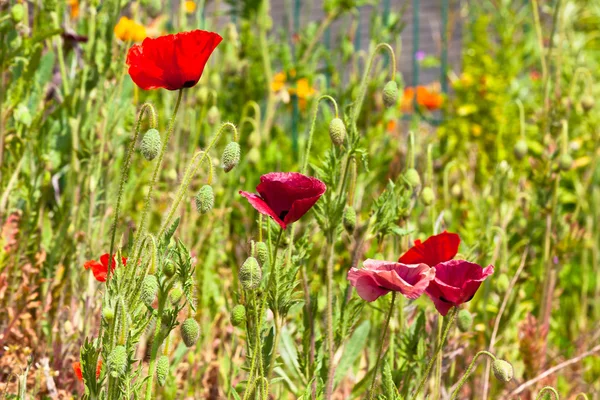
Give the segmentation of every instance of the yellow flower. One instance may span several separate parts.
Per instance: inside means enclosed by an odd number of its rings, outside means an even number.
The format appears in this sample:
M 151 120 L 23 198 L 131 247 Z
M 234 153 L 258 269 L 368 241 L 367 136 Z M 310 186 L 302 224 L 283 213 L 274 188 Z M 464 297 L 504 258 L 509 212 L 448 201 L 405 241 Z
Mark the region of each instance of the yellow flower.
M 68 3 L 70 7 L 70 13 L 71 19 L 76 19 L 79 15 L 79 0 L 68 0 Z
M 185 9 L 186 13 L 190 14 L 193 13 L 196 9 L 196 5 L 194 1 L 188 0 L 189 1 L 185 1 Z
M 275 74 L 271 83 L 271 90 L 279 93 L 283 91 L 287 98 L 286 104 L 289 100 L 289 95 L 297 95 L 299 102 L 299 106 L 303 111 L 306 107 L 308 98 L 314 95 L 316 91 L 309 83 L 308 78 L 301 78 L 293 82 L 289 85 L 287 85 L 287 77 L 285 72 L 279 72 Z M 294 78 L 296 74 L 295 70 L 291 70 L 288 75 L 292 78 Z
M 286 76 L 284 72 L 280 72 L 276 74 L 275 75 L 271 84 L 271 90 L 275 92 L 278 92 L 282 90 L 285 86 L 286 80 Z
M 114 29 L 114 33 L 116 37 L 123 41 L 128 42 L 128 41 L 139 42 L 143 40 L 147 36 L 145 27 L 128 18 L 124 16 L 120 18 L 120 19 Z

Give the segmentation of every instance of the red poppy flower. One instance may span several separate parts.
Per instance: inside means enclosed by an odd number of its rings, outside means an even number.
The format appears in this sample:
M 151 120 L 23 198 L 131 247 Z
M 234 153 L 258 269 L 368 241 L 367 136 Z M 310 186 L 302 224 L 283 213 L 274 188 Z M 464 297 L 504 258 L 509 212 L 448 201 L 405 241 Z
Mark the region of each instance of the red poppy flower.
M 398 261 L 405 264 L 411 264 L 424 263 L 433 268 L 438 264 L 453 259 L 457 253 L 460 242 L 460 237 L 456 234 L 444 231 L 440 234 L 432 236 L 423 242 L 416 240 L 413 247 L 408 250 L 405 254 L 400 257 Z
M 100 256 L 100 262 L 93 260 L 86 261 L 83 268 L 87 269 L 92 269 L 94 276 L 97 280 L 101 282 L 105 282 L 107 277 L 109 257 L 107 253 Z M 111 265 L 111 269 L 113 272 L 116 266 L 116 261 L 114 255 L 113 256 Z M 122 264 L 126 265 L 127 258 L 122 256 Z
M 72 365 L 74 372 L 76 376 L 79 381 L 83 381 L 83 376 L 80 362 L 73 362 Z M 96 378 L 97 380 L 100 376 L 102 367 L 102 360 L 98 360 L 96 371 Z
M 435 276 L 435 269 L 431 268 L 424 263 L 409 265 L 391 261 L 383 261 L 368 259 L 364 261 L 362 269 L 352 268 L 348 273 L 347 277 L 352 286 L 356 287 L 357 292 L 361 298 L 367 301 L 373 301 L 391 291 L 399 292 L 409 299 L 415 299 L 421 296 Z
M 491 265 L 483 269 L 480 265 L 463 260 L 452 260 L 435 265 L 435 279 L 431 281 L 426 291 L 428 295 L 434 303 L 436 308 L 441 315 L 445 316 L 451 308 L 470 301 L 474 296 L 483 281 L 494 272 L 494 267 Z
M 284 229 L 290 224 L 301 218 L 318 200 L 326 192 L 326 185 L 318 179 L 298 173 L 289 173 L 274 172 L 261 176 L 261 182 L 256 188 L 258 195 L 242 191 L 238 192 L 243 196 L 246 197 L 252 206 L 262 214 L 270 216 Z
M 156 38 L 147 38 L 140 44 L 133 45 L 128 51 L 126 63 L 129 67 L 129 74 L 136 85 L 145 90 L 160 88 L 171 90 L 194 87 L 201 77 L 206 63 L 214 50 L 223 39 L 218 33 L 198 30 L 193 31 L 167 35 Z

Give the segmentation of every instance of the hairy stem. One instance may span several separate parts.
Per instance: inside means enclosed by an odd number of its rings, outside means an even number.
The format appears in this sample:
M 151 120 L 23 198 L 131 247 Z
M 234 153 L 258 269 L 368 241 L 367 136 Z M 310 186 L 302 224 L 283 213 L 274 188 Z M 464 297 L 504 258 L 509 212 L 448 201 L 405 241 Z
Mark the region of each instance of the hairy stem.
M 392 298 L 389 310 L 384 327 L 384 329 L 380 343 L 380 345 L 373 375 L 373 377 L 369 391 L 369 400 L 373 399 L 374 395 L 374 388 L 377 378 L 379 366 L 382 356 L 385 341 L 387 334 L 387 332 L 393 311 L 397 292 L 393 291 L 392 294 Z

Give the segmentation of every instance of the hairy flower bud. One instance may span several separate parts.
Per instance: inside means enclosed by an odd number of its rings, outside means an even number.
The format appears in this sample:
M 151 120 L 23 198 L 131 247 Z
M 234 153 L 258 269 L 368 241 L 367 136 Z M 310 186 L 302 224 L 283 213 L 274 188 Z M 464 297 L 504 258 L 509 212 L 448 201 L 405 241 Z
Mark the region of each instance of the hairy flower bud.
M 17 3 L 12 6 L 10 10 L 10 14 L 12 19 L 14 23 L 18 23 L 22 21 L 24 17 L 25 13 L 25 10 L 23 5 L 19 3 Z
M 269 255 L 268 248 L 265 242 L 256 242 L 255 245 L 255 257 L 261 266 L 265 267 L 264 266 L 269 260 Z
M 108 306 L 107 306 L 102 309 L 102 314 L 106 321 L 110 321 L 109 322 L 113 320 L 115 315 L 114 309 Z
M 462 309 L 458 312 L 457 319 L 457 325 L 460 331 L 463 332 L 467 332 L 470 330 L 473 323 L 473 318 L 471 314 L 468 310 L 464 309 Z
M 172 304 L 177 304 L 181 299 L 183 295 L 183 291 L 180 285 L 178 284 L 171 289 L 170 294 L 170 299 Z
M 198 322 L 192 318 L 188 318 L 182 323 L 180 332 L 182 337 L 183 341 L 188 348 L 194 346 L 198 339 L 200 334 L 200 328 Z
M 225 148 L 222 157 L 222 165 L 225 172 L 229 172 L 230 171 L 239 164 L 240 158 L 240 152 L 241 154 L 240 145 L 236 142 L 230 142 Z
M 559 166 L 560 170 L 565 171 L 567 171 L 571 169 L 573 162 L 573 158 L 567 153 L 560 155 L 559 162 Z
M 504 382 L 508 382 L 512 380 L 513 376 L 513 368 L 511 364 L 504 360 L 498 359 L 492 363 L 492 369 L 494 374 L 497 379 Z
M 240 304 L 237 304 L 232 310 L 231 317 L 231 321 L 232 325 L 237 327 L 241 326 L 245 323 L 246 317 L 246 310 L 244 306 Z
M 339 146 L 343 144 L 346 134 L 346 128 L 343 121 L 339 118 L 333 118 L 330 123 L 329 128 L 329 132 L 331 140 L 335 145 Z
M 214 194 L 212 186 L 208 185 L 203 185 L 200 189 L 196 195 L 195 200 L 196 208 L 199 213 L 204 214 L 212 210 L 214 203 Z
M 198 100 L 200 104 L 206 104 L 208 100 L 209 91 L 207 87 L 205 86 L 201 86 L 198 91 Z
M 519 139 L 521 140 L 517 141 L 514 147 L 513 151 L 515 156 L 518 160 L 522 160 L 527 155 L 528 151 L 528 147 L 527 142 L 523 139 Z
M 108 365 L 111 376 L 115 378 L 123 376 L 126 372 L 128 359 L 127 354 L 126 348 L 121 345 L 115 347 L 111 352 L 108 359 Z
M 145 133 L 141 143 L 140 150 L 146 160 L 150 161 L 154 159 L 159 153 L 162 145 L 160 135 L 157 129 L 150 129 Z
M 384 105 L 389 108 L 395 105 L 398 99 L 398 84 L 394 81 L 388 81 L 385 85 L 383 91 L 383 97 Z
M 410 168 L 405 172 L 404 177 L 408 183 L 411 187 L 415 188 L 421 185 L 421 181 L 420 176 L 417 170 L 413 168 Z
M 261 280 L 262 276 L 262 272 L 259 264 L 256 258 L 252 257 L 248 257 L 241 267 L 239 273 L 239 279 L 241 284 L 244 289 L 249 290 L 253 290 L 259 287 Z
M 171 277 L 175 274 L 176 270 L 175 266 L 173 262 L 168 260 L 164 265 L 163 268 L 163 272 L 165 275 L 166 276 L 170 278 Z
M 210 125 L 214 125 L 219 121 L 220 117 L 220 112 L 216 105 L 212 105 L 209 109 L 207 113 L 207 121 Z
M 421 198 L 423 202 L 426 206 L 428 206 L 432 204 L 435 198 L 435 195 L 433 191 L 430 187 L 424 187 L 421 193 Z
M 345 229 L 349 234 L 353 233 L 356 227 L 356 212 L 354 208 L 350 206 L 347 206 L 344 211 L 343 216 L 342 222 Z
M 581 99 L 581 105 L 583 109 L 585 112 L 589 112 L 594 106 L 595 105 L 595 101 L 593 97 L 589 95 L 583 95 Z
M 159 284 L 156 276 L 152 275 L 147 275 L 144 279 L 142 284 L 141 293 L 140 297 L 142 301 L 146 306 L 151 307 L 154 300 L 158 291 Z
M 158 358 L 156 366 L 156 376 L 159 386 L 163 387 L 169 374 L 169 360 L 167 356 L 163 355 L 162 356 Z
M 496 286 L 498 290 L 499 293 L 504 293 L 508 290 L 510 283 L 509 276 L 505 273 L 501 273 L 497 278 L 496 282 Z

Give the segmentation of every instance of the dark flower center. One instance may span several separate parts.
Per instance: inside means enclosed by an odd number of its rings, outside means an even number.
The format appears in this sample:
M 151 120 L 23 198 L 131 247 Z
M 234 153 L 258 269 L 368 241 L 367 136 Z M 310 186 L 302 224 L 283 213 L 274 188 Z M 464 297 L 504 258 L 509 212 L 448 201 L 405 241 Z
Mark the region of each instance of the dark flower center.
M 444 296 L 440 296 L 439 299 L 443 302 L 451 304 L 453 303 L 451 302 L 443 297 Z
M 188 88 L 193 87 L 196 83 L 197 82 L 193 80 L 189 80 L 185 82 L 184 81 L 183 88 Z
M 289 212 L 288 210 L 286 210 L 282 211 L 279 215 L 279 218 L 283 221 L 285 217 Z

